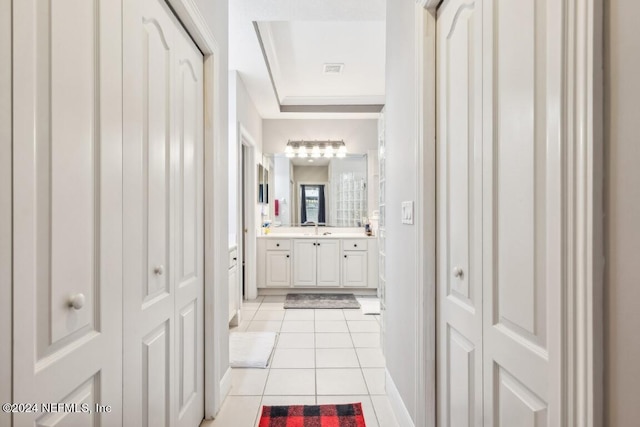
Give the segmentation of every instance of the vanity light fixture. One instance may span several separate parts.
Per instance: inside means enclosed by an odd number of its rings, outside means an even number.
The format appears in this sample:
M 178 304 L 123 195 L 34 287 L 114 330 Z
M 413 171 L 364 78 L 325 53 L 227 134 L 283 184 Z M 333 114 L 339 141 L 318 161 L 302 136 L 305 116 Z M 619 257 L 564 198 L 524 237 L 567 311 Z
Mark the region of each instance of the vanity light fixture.
M 343 140 L 335 140 L 313 141 L 299 140 L 293 141 L 289 140 L 286 145 L 285 152 L 286 157 L 293 158 L 291 157 L 309 158 L 307 157 L 318 158 L 323 157 L 328 158 L 337 157 L 342 158 L 346 157 L 346 146 Z
M 285 149 L 285 153 L 286 157 L 291 158 L 295 157 L 295 154 L 292 146 L 291 145 L 287 145 Z
M 327 146 L 325 149 L 324 156 L 325 158 L 329 158 L 333 157 L 333 147 L 331 146 Z
M 312 149 L 312 154 L 310 155 L 314 158 L 318 158 L 321 157 L 320 147 L 318 145 L 314 145 Z

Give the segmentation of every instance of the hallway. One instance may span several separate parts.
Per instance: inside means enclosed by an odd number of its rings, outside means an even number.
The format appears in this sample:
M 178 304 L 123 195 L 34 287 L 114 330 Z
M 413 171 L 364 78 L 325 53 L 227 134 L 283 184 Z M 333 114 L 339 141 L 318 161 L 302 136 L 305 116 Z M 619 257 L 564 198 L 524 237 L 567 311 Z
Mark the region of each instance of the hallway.
M 267 331 L 280 332 L 269 369 L 233 369 L 231 391 L 215 421 L 202 423 L 202 427 L 254 427 L 259 421 L 260 411 L 263 405 L 318 404 L 362 402 L 367 427 L 398 427 L 385 391 L 385 364 L 380 345 L 380 315 L 363 315 L 360 310 L 283 310 L 284 296 L 264 296 L 244 303 L 242 311 L 243 323 L 230 331 Z

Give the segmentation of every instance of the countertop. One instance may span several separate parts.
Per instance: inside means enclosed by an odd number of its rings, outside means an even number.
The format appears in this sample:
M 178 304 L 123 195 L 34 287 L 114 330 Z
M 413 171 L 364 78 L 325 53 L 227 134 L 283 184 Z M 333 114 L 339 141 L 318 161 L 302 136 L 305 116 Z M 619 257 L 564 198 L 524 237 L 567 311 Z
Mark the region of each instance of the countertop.
M 332 233 L 324 235 L 325 234 L 319 233 L 317 236 L 313 233 L 268 233 L 270 234 L 256 236 L 259 238 L 272 239 L 283 238 L 292 239 L 290 238 L 299 239 L 367 239 L 376 239 L 378 236 L 368 236 L 363 233 Z

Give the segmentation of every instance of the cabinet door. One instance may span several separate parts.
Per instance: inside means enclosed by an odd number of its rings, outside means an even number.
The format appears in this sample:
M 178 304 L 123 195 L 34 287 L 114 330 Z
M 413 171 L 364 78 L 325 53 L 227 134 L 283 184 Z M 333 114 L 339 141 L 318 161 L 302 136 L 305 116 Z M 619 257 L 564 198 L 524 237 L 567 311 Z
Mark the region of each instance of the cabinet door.
M 270 287 L 288 287 L 291 285 L 290 276 L 290 253 L 287 251 L 266 251 L 266 272 L 267 276 L 266 281 L 266 285 Z
M 343 253 L 343 281 L 342 285 L 345 287 L 367 287 L 367 260 L 368 256 L 366 251 L 349 251 Z
M 316 273 L 317 283 L 318 286 L 332 287 L 336 287 L 340 286 L 340 245 L 338 240 L 322 240 L 317 242 L 316 246 L 317 260 L 317 269 Z
M 316 267 L 317 263 L 316 256 L 316 241 L 306 239 L 304 240 L 294 240 L 294 251 L 293 255 L 294 259 L 293 264 L 293 286 L 298 286 L 302 287 L 309 286 L 316 286 Z

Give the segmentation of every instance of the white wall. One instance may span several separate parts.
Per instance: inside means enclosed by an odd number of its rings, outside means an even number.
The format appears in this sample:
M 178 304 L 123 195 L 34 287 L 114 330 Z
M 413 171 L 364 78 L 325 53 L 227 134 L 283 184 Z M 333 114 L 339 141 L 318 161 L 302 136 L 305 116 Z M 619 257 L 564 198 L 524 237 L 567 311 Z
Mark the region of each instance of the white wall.
M 11 99 L 9 95 L 11 91 L 11 61 L 3 59 L 0 63 L 0 224 L 0 344 L 0 398 L 0 402 L 11 402 L 11 354 L 12 346 L 7 344 L 11 342 L 11 276 L 11 255 L 12 251 L 11 244 L 12 225 L 11 220 L 11 186 L 12 182 L 11 157 Z M 0 58 L 10 58 L 11 52 L 11 0 L 0 0 Z M 10 415 L 0 411 L 0 426 L 10 426 Z
M 288 158 L 281 156 L 274 156 L 274 167 L 272 171 L 274 179 L 273 198 L 280 200 L 279 207 L 279 216 L 272 215 L 272 218 L 277 221 L 281 222 L 282 225 L 291 225 L 291 215 L 293 211 L 293 199 L 291 193 L 291 184 L 292 178 L 291 173 L 292 169 Z
M 386 132 L 386 228 L 387 232 L 386 247 L 387 306 L 384 346 L 388 370 L 411 417 L 416 420 L 416 374 L 417 370 L 416 349 L 416 328 L 417 318 L 415 297 L 417 284 L 416 275 L 416 226 L 401 224 L 401 201 L 416 201 L 417 182 L 416 129 L 416 94 L 418 90 L 416 83 L 415 65 L 414 18 L 415 2 L 410 0 L 387 0 L 386 105 L 385 110 Z
M 640 15 L 640 3 L 636 0 L 609 0 L 605 26 L 605 91 L 607 100 L 605 109 L 606 181 L 606 232 L 605 337 L 605 427 L 624 427 L 638 425 L 640 418 L 640 279 L 637 266 L 640 259 L 640 84 L 640 30 L 637 19 Z
M 377 149 L 377 119 L 339 119 L 335 120 L 313 119 L 264 119 L 263 124 L 263 153 L 283 153 L 288 140 L 328 140 L 344 140 L 349 153 L 355 153 L 366 154 L 369 149 Z
M 262 119 L 249 95 L 245 85 L 238 71 L 229 71 L 229 78 L 229 246 L 237 245 L 238 218 L 237 214 L 240 208 L 240 204 L 237 196 L 238 180 L 238 123 L 242 126 L 256 145 L 256 158 L 258 163 L 262 156 Z

